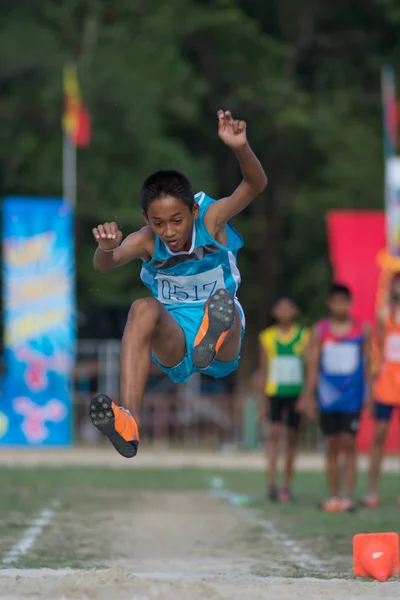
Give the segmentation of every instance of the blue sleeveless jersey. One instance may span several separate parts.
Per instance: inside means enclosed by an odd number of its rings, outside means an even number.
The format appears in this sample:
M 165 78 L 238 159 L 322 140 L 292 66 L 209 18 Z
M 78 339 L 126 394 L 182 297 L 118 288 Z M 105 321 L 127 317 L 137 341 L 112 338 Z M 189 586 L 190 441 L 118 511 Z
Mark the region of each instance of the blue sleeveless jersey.
M 151 260 L 143 264 L 141 272 L 141 278 L 143 282 L 151 291 L 154 297 L 158 299 L 169 311 L 173 312 L 178 308 L 184 306 L 186 310 L 192 307 L 202 308 L 210 296 L 219 288 L 227 288 L 235 297 L 240 283 L 240 275 L 236 261 L 238 250 L 243 246 L 243 241 L 240 235 L 231 225 L 227 223 L 227 233 L 228 243 L 227 247 L 220 245 L 210 234 L 204 225 L 204 217 L 209 206 L 216 201 L 207 196 L 203 191 L 194 196 L 199 205 L 199 216 L 194 222 L 190 251 L 172 252 L 156 235 L 154 255 Z
M 365 388 L 364 360 L 363 349 L 364 336 L 362 324 L 355 320 L 350 331 L 343 337 L 337 337 L 331 332 L 329 318 L 318 323 L 319 338 L 321 345 L 321 355 L 320 370 L 317 387 L 317 393 L 320 412 L 357 412 L 361 410 L 364 398 Z

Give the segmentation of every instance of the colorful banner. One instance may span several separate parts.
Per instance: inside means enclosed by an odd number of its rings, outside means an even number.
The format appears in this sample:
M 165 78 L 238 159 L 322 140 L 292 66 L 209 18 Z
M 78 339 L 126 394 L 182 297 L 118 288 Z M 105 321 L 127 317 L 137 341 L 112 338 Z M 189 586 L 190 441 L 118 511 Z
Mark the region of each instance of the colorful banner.
M 385 235 L 385 212 L 371 211 L 333 211 L 328 213 L 327 220 L 329 244 L 329 252 L 335 280 L 348 285 L 352 291 L 354 299 L 353 315 L 365 322 L 374 323 L 377 310 L 385 302 L 388 289 L 388 284 L 395 270 L 400 271 L 398 259 L 390 256 L 385 249 L 386 244 Z M 392 452 L 400 450 L 400 422 L 398 410 L 392 419 L 385 449 Z M 370 448 L 374 427 L 374 422 L 363 417 L 358 438 L 358 446 L 360 451 L 366 451 Z
M 58 199 L 47 199 L 10 197 L 3 200 L 3 284 L 4 362 L 5 371 L 0 402 L 0 445 L 70 445 L 72 441 L 72 372 L 75 350 L 74 252 L 73 245 L 73 216 L 71 206 Z
M 330 211 L 327 216 L 330 261 L 334 272 L 334 279 L 348 285 L 353 292 L 354 298 L 354 314 L 360 319 L 367 322 L 372 322 L 375 316 L 377 296 L 377 287 L 381 271 L 377 256 L 385 249 L 385 214 L 381 211 L 343 211 Z

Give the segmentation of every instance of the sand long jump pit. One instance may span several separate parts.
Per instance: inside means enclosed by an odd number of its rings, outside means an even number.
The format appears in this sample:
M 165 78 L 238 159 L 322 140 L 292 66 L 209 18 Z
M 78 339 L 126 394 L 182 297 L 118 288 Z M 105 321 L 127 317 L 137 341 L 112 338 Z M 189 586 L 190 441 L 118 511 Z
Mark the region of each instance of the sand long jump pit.
M 350 556 L 330 549 L 333 543 L 325 544 L 319 532 L 324 531 L 363 526 L 364 521 L 337 521 L 311 531 L 316 540 L 305 537 L 299 523 L 316 518 L 317 513 L 302 503 L 281 514 L 279 507 L 272 509 L 261 498 L 258 505 L 250 507 L 231 506 L 226 498 L 214 497 L 208 487 L 211 471 L 195 469 L 122 469 L 74 466 L 56 468 L 43 466 L 2 467 L 0 471 L 3 490 L 0 500 L 2 510 L 0 545 L 0 600 L 115 600 L 209 600 L 230 599 L 305 600 L 400 599 L 400 581 L 383 584 L 352 580 Z M 227 484 L 255 490 L 258 485 L 258 473 L 218 473 L 226 477 Z M 304 475 L 304 488 L 310 487 L 314 477 Z

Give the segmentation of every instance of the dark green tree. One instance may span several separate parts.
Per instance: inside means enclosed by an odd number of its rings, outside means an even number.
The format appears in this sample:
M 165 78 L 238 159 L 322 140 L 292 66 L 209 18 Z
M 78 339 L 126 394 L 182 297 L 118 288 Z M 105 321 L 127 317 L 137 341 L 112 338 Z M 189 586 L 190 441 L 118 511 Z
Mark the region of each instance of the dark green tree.
M 146 293 L 138 279 L 140 265 L 130 266 L 100 278 L 92 269 L 92 227 L 106 220 L 117 220 L 125 233 L 140 227 L 142 221 L 138 199 L 140 184 L 148 173 L 161 167 L 175 167 L 187 173 L 196 187 L 218 197 L 229 194 L 241 179 L 235 160 L 217 139 L 215 112 L 222 107 L 247 120 L 250 140 L 269 176 L 268 190 L 234 221 L 246 240 L 239 262 L 243 278 L 241 297 L 247 311 L 249 332 L 244 352 L 253 357 L 257 330 L 266 325 L 271 302 L 277 290 L 295 292 L 305 308 L 305 318 L 309 321 L 321 315 L 330 273 L 324 220 L 326 212 L 334 208 L 383 208 L 383 179 L 381 139 L 380 70 L 383 61 L 397 64 L 400 51 L 397 33 L 400 15 L 396 0 L 373 0 L 326 3 L 322 0 L 169 0 L 120 0 L 114 4 L 97 0 L 21 0 L 17 3 L 5 0 L 0 21 L 0 108 L 2 120 L 0 154 L 1 194 L 60 196 L 62 176 L 62 67 L 69 60 L 77 63 L 83 95 L 93 117 L 93 139 L 89 148 L 78 152 L 77 250 L 78 296 L 81 308 L 93 304 L 129 305 L 133 299 Z

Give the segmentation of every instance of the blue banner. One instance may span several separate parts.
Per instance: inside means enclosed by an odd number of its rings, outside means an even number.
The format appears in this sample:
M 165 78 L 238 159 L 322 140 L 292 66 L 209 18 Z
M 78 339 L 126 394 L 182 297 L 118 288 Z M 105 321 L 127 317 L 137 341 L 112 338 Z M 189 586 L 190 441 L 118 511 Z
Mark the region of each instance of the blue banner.
M 3 289 L 4 365 L 5 369 L 0 402 L 0 445 L 33 445 L 37 446 L 70 445 L 72 441 L 72 372 L 75 355 L 75 317 L 73 215 L 70 205 L 58 199 L 8 197 L 3 202 Z

